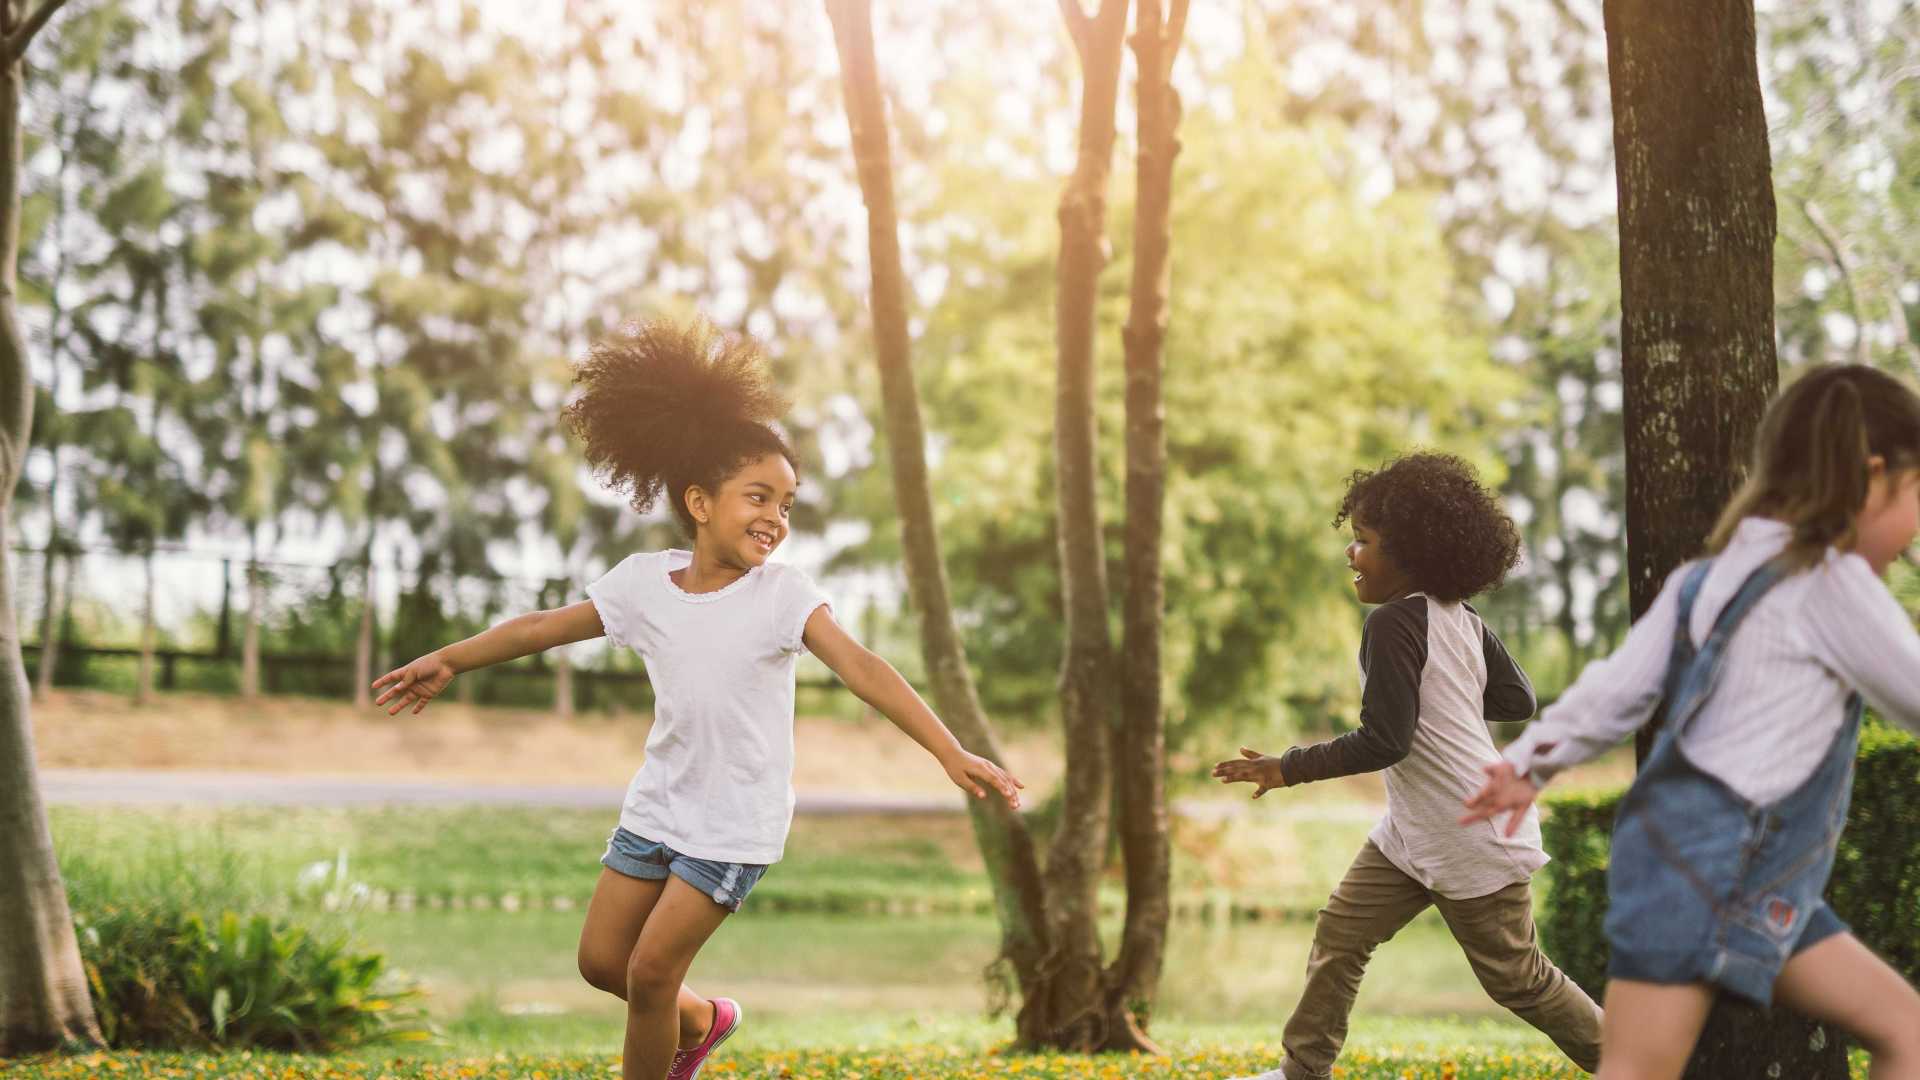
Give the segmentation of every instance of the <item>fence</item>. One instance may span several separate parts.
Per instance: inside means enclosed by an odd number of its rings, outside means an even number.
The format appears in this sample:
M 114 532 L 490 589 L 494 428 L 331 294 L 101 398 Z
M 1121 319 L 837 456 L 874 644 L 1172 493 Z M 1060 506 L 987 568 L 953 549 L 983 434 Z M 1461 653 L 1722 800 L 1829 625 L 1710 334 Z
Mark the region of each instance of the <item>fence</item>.
M 82 548 L 57 552 L 50 571 L 46 551 L 16 548 L 11 553 L 22 648 L 29 676 L 56 686 L 133 692 L 138 678 L 149 570 L 145 558 L 108 549 Z M 257 628 L 260 693 L 354 699 L 366 577 L 364 566 L 265 560 L 252 565 L 261 601 Z M 152 557 L 153 685 L 156 690 L 233 694 L 241 690 L 245 629 L 250 613 L 249 561 L 241 556 L 163 548 Z M 404 582 L 392 567 L 376 566 L 371 670 L 375 675 L 436 646 L 478 631 L 501 617 L 585 595 L 582 584 L 440 573 Z M 566 676 L 560 672 L 562 649 L 468 674 L 454 684 L 455 699 L 481 704 L 594 711 L 651 708 L 652 697 L 644 667 L 636 658 L 599 642 L 565 646 Z M 804 672 L 802 688 L 818 692 L 839 686 L 824 668 Z M 50 629 L 56 646 L 53 670 L 42 673 L 43 640 Z

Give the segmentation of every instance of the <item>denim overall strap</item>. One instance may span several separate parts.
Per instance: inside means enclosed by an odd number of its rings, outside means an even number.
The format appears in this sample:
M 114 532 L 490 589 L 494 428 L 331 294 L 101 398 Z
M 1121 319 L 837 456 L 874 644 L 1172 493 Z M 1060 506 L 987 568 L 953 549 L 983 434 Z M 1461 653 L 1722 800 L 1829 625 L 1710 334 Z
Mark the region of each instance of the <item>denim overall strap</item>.
M 1790 573 L 1785 561 L 1777 556 L 1752 571 L 1717 617 L 1705 641 L 1696 649 L 1692 642 L 1690 627 L 1697 596 L 1712 566 L 1712 560 L 1702 560 L 1687 573 L 1680 592 L 1674 642 L 1665 682 L 1665 711 L 1662 738 L 1677 738 L 1711 695 L 1725 662 L 1728 644 L 1744 618 L 1770 590 Z

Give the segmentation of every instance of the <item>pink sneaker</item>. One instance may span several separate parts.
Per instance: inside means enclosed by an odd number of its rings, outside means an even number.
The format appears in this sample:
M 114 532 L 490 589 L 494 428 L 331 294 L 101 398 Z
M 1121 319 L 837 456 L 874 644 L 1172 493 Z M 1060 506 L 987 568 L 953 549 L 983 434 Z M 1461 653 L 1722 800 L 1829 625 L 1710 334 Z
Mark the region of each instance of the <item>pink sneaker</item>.
M 694 1080 L 700 1072 L 708 1055 L 736 1031 L 742 1012 L 738 1003 L 729 998 L 717 998 L 713 1000 L 714 1018 L 706 1038 L 695 1048 L 676 1051 L 667 1076 L 667 1080 Z

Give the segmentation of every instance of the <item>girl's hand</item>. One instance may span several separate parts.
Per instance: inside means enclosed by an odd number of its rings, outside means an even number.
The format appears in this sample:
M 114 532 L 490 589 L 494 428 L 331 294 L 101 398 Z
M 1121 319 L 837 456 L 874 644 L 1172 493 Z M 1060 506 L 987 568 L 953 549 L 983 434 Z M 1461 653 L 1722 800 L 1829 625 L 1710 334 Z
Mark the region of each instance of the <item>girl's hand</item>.
M 1529 779 L 1519 776 L 1511 763 L 1503 760 L 1483 767 L 1489 779 L 1482 788 L 1465 801 L 1468 812 L 1458 820 L 1463 825 L 1490 819 L 1503 811 L 1512 813 L 1503 831 L 1506 836 L 1513 836 L 1524 819 L 1525 812 L 1537 799 L 1539 790 Z
M 1011 809 L 1018 809 L 1020 805 L 1019 789 L 1023 788 L 1024 784 L 990 760 L 963 750 L 960 756 L 944 764 L 949 778 L 960 788 L 978 798 L 986 797 L 985 787 L 991 787 L 1003 797 Z
M 389 700 L 400 697 L 389 710 L 389 715 L 396 715 L 409 704 L 413 705 L 412 713 L 418 714 L 429 702 L 449 685 L 457 672 L 436 652 L 424 655 L 401 668 L 395 669 L 373 682 L 372 687 L 376 691 L 387 688 L 374 702 L 375 707 L 385 705 Z
M 1257 799 L 1267 791 L 1288 786 L 1279 757 L 1265 755 L 1244 746 L 1240 748 L 1241 759 L 1231 759 L 1217 763 L 1212 770 L 1212 776 L 1219 779 L 1224 783 L 1251 782 L 1256 784 L 1256 790 L 1252 797 Z

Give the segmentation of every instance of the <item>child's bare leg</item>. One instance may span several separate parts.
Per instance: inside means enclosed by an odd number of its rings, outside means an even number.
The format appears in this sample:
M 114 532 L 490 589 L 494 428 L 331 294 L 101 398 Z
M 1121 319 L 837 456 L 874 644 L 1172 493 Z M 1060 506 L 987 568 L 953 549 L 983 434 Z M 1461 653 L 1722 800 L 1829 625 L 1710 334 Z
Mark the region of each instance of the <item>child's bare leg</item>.
M 679 1002 L 685 993 L 683 983 L 689 967 L 701 947 L 731 911 L 677 877 L 669 877 L 641 930 L 625 967 L 628 1010 L 623 1072 L 624 1080 L 662 1080 L 666 1075 L 681 1038 Z
M 1902 976 L 1850 934 L 1836 934 L 1791 957 L 1775 984 L 1775 999 L 1818 1020 L 1832 1023 L 1854 1034 L 1871 1054 L 1870 1075 L 1875 1080 L 1917 1080 L 1920 1076 L 1920 995 Z
M 642 928 L 660 896 L 667 879 L 641 880 L 603 868 L 583 924 L 578 953 L 579 970 L 588 983 L 624 1000 L 627 996 L 627 966 Z M 681 1048 L 696 1046 L 704 1038 L 714 1019 L 714 1004 L 683 986 L 678 997 Z
M 1681 1076 L 1713 1003 L 1713 991 L 1705 984 L 1668 985 L 1616 978 L 1608 981 L 1603 1010 L 1603 1030 L 1599 1080 L 1664 1080 Z

